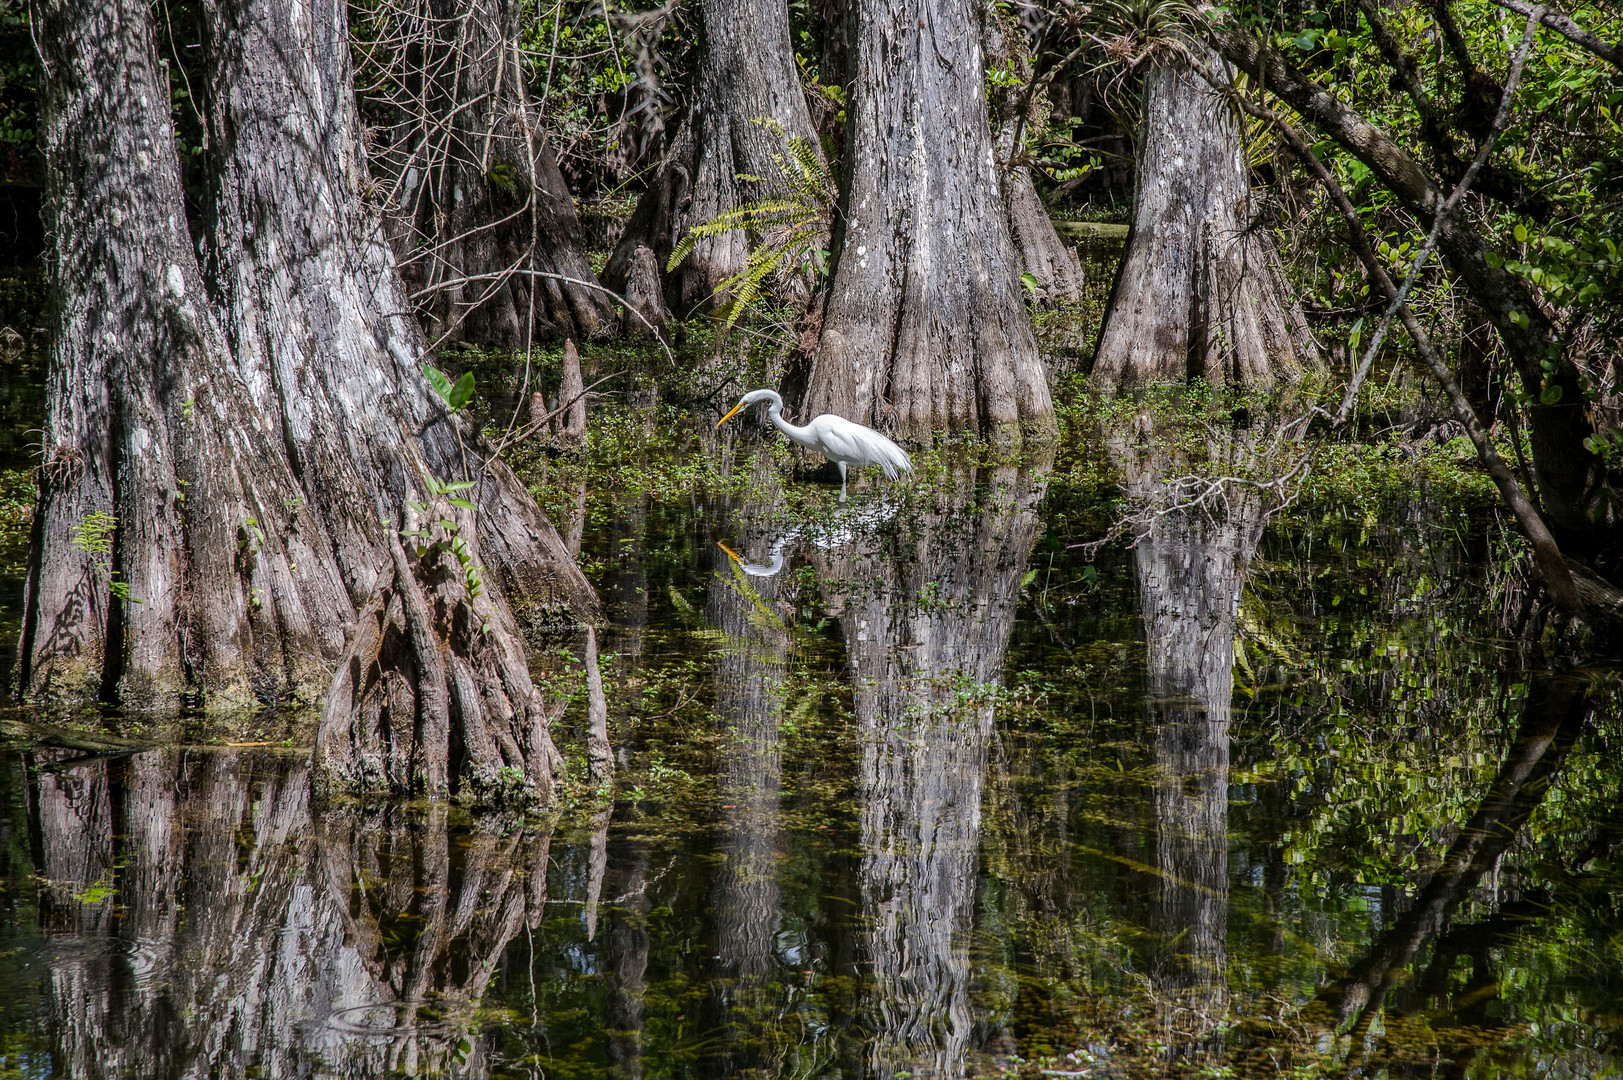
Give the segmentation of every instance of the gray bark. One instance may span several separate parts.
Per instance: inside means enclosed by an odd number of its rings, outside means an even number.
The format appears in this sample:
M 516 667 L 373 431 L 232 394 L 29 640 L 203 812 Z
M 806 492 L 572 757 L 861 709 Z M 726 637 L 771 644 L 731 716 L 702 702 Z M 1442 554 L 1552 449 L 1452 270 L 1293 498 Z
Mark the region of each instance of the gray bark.
M 590 781 L 600 787 L 613 783 L 614 764 L 607 726 L 607 702 L 601 674 L 595 628 L 588 626 L 584 658 L 588 695 L 587 755 Z
M 590 612 L 593 595 L 540 511 L 505 465 L 482 463 L 479 440 L 435 398 L 420 371 L 422 346 L 376 217 L 357 198 L 365 177 L 349 74 L 345 6 L 335 0 L 296 13 L 286 0 L 237 0 L 208 7 L 210 160 L 203 265 L 192 257 L 167 112 L 152 105 L 169 94 L 142 3 L 41 8 L 60 316 L 19 678 L 31 701 L 113 701 L 140 711 L 198 704 L 220 710 L 322 696 L 342 661 L 326 716 L 346 698 L 359 717 L 378 686 L 412 715 L 393 717 L 411 737 L 378 760 L 410 763 L 410 773 L 388 775 L 395 789 L 445 791 L 459 781 L 448 764 L 459 751 L 481 785 L 509 766 L 545 798 L 556 759 L 507 600 Z M 430 480 L 474 479 L 475 519 L 459 518 L 471 565 L 488 567 L 483 595 L 467 588 L 458 562 L 436 547 L 406 558 L 396 532 L 410 523 L 409 500 L 429 502 Z M 378 730 L 324 738 L 324 753 L 351 745 L 350 765 L 377 747 Z M 404 629 L 405 650 L 378 667 L 384 624 Z M 86 518 L 101 513 L 101 543 L 87 545 Z
M 1034 185 L 1031 168 L 1026 162 L 1028 137 L 1047 120 L 1047 99 L 1037 86 L 1024 32 L 1017 23 L 1006 26 L 997 11 L 987 15 L 986 53 L 989 63 L 1002 60 L 1021 78 L 1019 84 L 997 86 L 992 92 L 992 113 L 1003 203 L 1019 268 L 1036 279 L 1035 301 L 1077 303 L 1083 298 L 1084 275 L 1077 249 L 1061 240 Z
M 807 382 L 806 415 L 830 412 L 895 433 L 908 441 L 928 441 L 937 429 L 983 433 L 1003 444 L 1052 437 L 1055 427 L 1052 403 L 1021 295 L 1017 264 L 1003 210 L 985 99 L 981 9 L 967 0 L 858 0 L 855 7 L 854 69 L 847 113 L 849 177 L 843 198 L 844 224 L 818 346 Z
M 426 20 L 390 26 L 405 38 L 395 49 L 394 67 L 403 84 L 390 141 L 372 156 L 388 199 L 388 229 L 409 290 L 427 295 L 418 309 L 432 338 L 519 347 L 536 336 L 595 338 L 614 331 L 614 305 L 607 295 L 591 286 L 597 280 L 582 250 L 583 238 L 573 200 L 527 98 L 519 47 L 521 5 L 515 0 L 431 0 Z M 586 285 L 512 273 L 519 267 L 576 279 Z
M 622 321 L 622 331 L 636 337 L 664 336 L 671 316 L 665 304 L 660 263 L 652 250 L 644 245 L 639 245 L 626 261 L 620 276 L 621 286 L 618 290 L 628 303 Z
M 1012 241 L 1019 261 L 1019 270 L 1030 273 L 1036 281 L 1035 299 L 1040 302 L 1078 303 L 1083 298 L 1084 274 L 1076 247 L 1061 240 L 1033 183 L 1029 166 L 1023 164 L 1006 167 L 999 178 Z
M 572 339 L 565 340 L 560 386 L 557 407 L 566 411 L 558 419 L 558 438 L 561 443 L 576 449 L 583 449 L 586 436 L 587 417 L 580 358 Z
M 1252 227 L 1249 172 L 1236 118 L 1206 80 L 1181 59 L 1157 57 L 1145 73 L 1138 151 L 1135 215 L 1129 241 L 1103 327 L 1091 377 L 1096 385 L 1116 387 L 1203 378 L 1210 383 L 1266 387 L 1279 378 L 1289 379 L 1318 363 L 1301 311 L 1279 271 L 1277 254 L 1264 234 Z M 1214 81 L 1228 82 L 1227 70 L 1204 46 L 1190 44 L 1195 61 L 1209 65 Z
M 626 227 L 603 275 L 605 284 L 621 292 L 649 292 L 645 274 L 633 276 L 639 248 L 647 248 L 663 270 L 677 241 L 692 227 L 744 204 L 781 193 L 786 134 L 818 146 L 796 70 L 786 0 L 702 0 L 700 10 L 701 41 L 690 110 Z M 664 299 L 670 310 L 683 317 L 703 303 L 723 303 L 728 297 L 716 294 L 721 283 L 744 267 L 751 241 L 741 229 L 700 241 L 693 252 L 664 281 Z M 781 129 L 755 122 L 754 118 L 771 118 Z M 739 174 L 761 179 L 740 181 Z
M 340 667 L 324 714 L 319 753 L 323 775 L 347 788 L 376 784 L 373 762 L 413 762 L 410 775 L 388 774 L 392 789 L 443 793 L 458 782 L 448 761 L 461 748 L 476 789 L 498 790 L 493 778 L 518 772 L 545 798 L 556 763 L 543 702 L 524 672 L 522 644 L 503 601 L 591 611 L 591 593 L 551 526 L 505 464 L 482 462 L 482 445 L 431 393 L 420 371 L 423 351 L 376 208 L 361 202 L 366 176 L 353 97 L 345 4 L 329 0 L 296 10 L 293 0 L 222 0 L 207 11 L 212 187 L 206 213 L 211 229 L 210 276 L 232 333 L 238 364 L 263 412 L 282 418 L 283 437 L 309 502 L 325 522 L 357 608 L 368 612 Z M 456 568 L 444 553 L 407 560 L 394 535 L 410 501 L 427 502 L 428 478 L 477 480 L 467 495 L 478 510 L 461 530 L 475 566 L 485 566 L 485 604 L 470 588 L 456 594 Z M 364 721 L 385 716 L 413 733 L 422 752 L 406 751 Z M 398 652 L 387 652 L 388 625 L 407 628 Z
M 354 609 L 348 584 L 313 507 L 289 496 L 300 490 L 274 417 L 261 411 L 234 368 L 226 336 L 209 301 L 187 231 L 168 115 L 168 82 L 158 64 L 145 4 L 76 5 L 63 2 L 39 7 L 39 39 L 45 74 L 43 114 L 53 252 L 50 273 L 58 320 L 49 372 L 40 501 L 30 559 L 19 671 L 21 693 L 32 702 L 71 704 L 108 699 L 135 710 L 174 709 L 198 694 L 210 708 L 237 709 L 290 694 L 319 697 Z M 83 526 L 97 512 L 117 518 L 101 552 L 85 551 Z

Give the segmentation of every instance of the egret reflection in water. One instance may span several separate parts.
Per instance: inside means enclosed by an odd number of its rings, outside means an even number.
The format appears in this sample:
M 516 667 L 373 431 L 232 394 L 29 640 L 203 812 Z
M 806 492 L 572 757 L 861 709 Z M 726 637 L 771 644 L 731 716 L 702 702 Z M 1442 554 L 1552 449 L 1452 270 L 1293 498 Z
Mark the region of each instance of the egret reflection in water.
M 765 562 L 753 562 L 723 542 L 717 545 L 748 575 L 754 577 L 772 577 L 780 573 L 786 563 L 786 552 L 801 540 L 812 548 L 824 551 L 835 550 L 868 536 L 894 517 L 903 502 L 894 498 L 885 498 L 870 504 L 848 508 L 843 506 L 827 521 L 808 522 L 775 536 L 771 541 Z
M 1078 467 L 1055 483 L 1036 467 L 948 467 L 930 481 L 795 520 L 778 458 L 735 455 L 748 496 L 619 499 L 585 531 L 616 624 L 604 653 L 624 770 L 614 800 L 571 808 L 554 840 L 550 821 L 484 823 L 431 803 L 313 810 L 299 755 L 199 747 L 108 756 L 35 748 L 0 769 L 5 941 L 0 1019 L 27 1076 L 205 1075 L 535 1077 L 953 1077 L 994 1074 L 1025 1061 L 1092 1076 L 1304 1074 L 1598 1076 L 1615 1069 L 1617 799 L 1615 693 L 1587 675 L 1494 668 L 1502 642 L 1479 616 L 1483 561 L 1464 543 L 1438 544 L 1421 508 L 1367 544 L 1331 525 L 1302 557 L 1288 520 L 1263 537 L 1271 445 L 1295 453 L 1266 417 L 1238 426 L 1219 419 L 1171 457 L 1146 452 L 1163 439 L 1131 426 L 1105 445 L 1125 493 L 1147 507 L 1131 540 L 1085 560 L 1064 545 Z M 1319 582 L 1380 566 L 1382 598 L 1335 605 Z M 1244 477 L 1219 503 L 1184 505 L 1199 471 Z

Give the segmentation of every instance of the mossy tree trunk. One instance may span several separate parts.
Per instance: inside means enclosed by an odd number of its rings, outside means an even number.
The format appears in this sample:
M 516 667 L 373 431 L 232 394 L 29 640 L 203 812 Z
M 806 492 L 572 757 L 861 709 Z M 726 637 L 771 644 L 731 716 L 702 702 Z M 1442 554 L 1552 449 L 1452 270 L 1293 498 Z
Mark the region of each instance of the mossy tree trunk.
M 1150 61 L 1144 79 L 1142 115 L 1137 154 L 1137 193 L 1132 231 L 1103 327 L 1091 377 L 1097 385 L 1116 387 L 1205 378 L 1208 382 L 1263 387 L 1317 365 L 1318 358 L 1299 307 L 1279 271 L 1278 256 L 1266 234 L 1252 226 L 1249 173 L 1238 125 L 1230 108 L 1184 58 L 1162 56 Z M 1209 65 L 1214 81 L 1227 81 L 1226 67 L 1202 45 L 1189 45 L 1193 61 Z
M 1022 299 L 1016 259 L 1003 210 L 985 98 L 981 9 L 967 0 L 856 0 L 847 122 L 848 151 L 843 226 L 818 347 L 807 382 L 807 415 L 830 412 L 895 433 L 908 441 L 927 441 L 935 430 L 979 431 L 1008 444 L 1027 436 L 1050 438 L 1055 428 L 1052 402 Z
M 50 378 L 47 453 L 30 567 L 20 675 L 30 701 L 115 701 L 129 710 L 168 710 L 188 703 L 225 711 L 293 698 L 314 702 L 330 689 L 323 733 L 327 772 L 342 783 L 444 793 L 469 780 L 468 794 L 518 788 L 533 798 L 549 794 L 556 756 L 507 600 L 590 612 L 594 597 L 540 511 L 505 465 L 483 462 L 481 441 L 436 398 L 420 371 L 424 351 L 376 212 L 360 201 L 366 175 L 351 87 L 345 5 L 337 1 L 225 0 L 207 9 L 209 151 L 201 267 L 187 232 L 169 118 L 147 5 L 122 0 L 108 5 L 47 4 L 40 9 L 55 250 L 52 277 L 60 318 Z M 398 534 L 413 525 L 416 501 L 457 526 L 408 553 Z M 473 511 L 453 510 L 435 487 L 466 477 Z M 401 612 L 399 648 L 372 648 L 393 611 Z M 392 739 L 383 775 L 365 772 L 366 751 Z M 464 564 L 484 568 L 482 583 L 467 576 Z

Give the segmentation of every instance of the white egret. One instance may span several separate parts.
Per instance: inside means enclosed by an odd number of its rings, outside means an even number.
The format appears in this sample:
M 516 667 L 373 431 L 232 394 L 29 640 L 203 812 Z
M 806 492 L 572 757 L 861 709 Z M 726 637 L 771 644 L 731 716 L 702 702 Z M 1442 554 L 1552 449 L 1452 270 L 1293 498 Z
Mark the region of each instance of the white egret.
M 718 428 L 745 407 L 760 401 L 769 401 L 768 415 L 774 425 L 792 441 L 818 451 L 828 460 L 838 464 L 842 482 L 840 500 L 846 500 L 846 478 L 848 466 L 879 465 L 889 479 L 895 479 L 899 473 L 912 471 L 912 463 L 907 452 L 887 437 L 872 429 L 832 414 L 821 414 L 802 427 L 791 424 L 781 416 L 783 401 L 777 392 L 769 389 L 758 389 L 745 394 L 739 403 L 716 424 Z

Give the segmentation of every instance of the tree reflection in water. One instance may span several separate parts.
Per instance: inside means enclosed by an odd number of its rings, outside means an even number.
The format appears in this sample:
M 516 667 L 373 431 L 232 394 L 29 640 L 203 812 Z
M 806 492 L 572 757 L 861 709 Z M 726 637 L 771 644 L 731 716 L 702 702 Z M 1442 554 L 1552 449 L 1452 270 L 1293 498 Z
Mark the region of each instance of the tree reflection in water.
M 713 548 L 714 569 L 709 586 L 705 619 L 721 634 L 713 658 L 714 718 L 719 739 L 717 794 L 720 807 L 719 866 L 711 894 L 715 923 L 715 976 L 712 991 L 724 1048 L 718 1055 L 716 1070 L 720 1075 L 747 1073 L 765 1076 L 782 1074 L 784 1045 L 761 1037 L 762 1025 L 779 1006 L 775 984 L 776 940 L 783 918 L 781 791 L 781 737 L 791 636 L 784 617 L 792 581 L 778 572 L 791 536 L 781 536 L 775 522 L 783 507 L 781 481 L 767 452 L 757 452 L 751 463 L 750 498 L 726 516 L 734 539 L 748 552 L 770 544 L 776 569 L 767 564 L 751 573 L 724 547 Z M 800 1046 L 799 1054 L 815 1056 L 816 1049 Z
M 1386 622 L 1315 608 L 1326 561 L 1276 559 L 1237 619 L 1269 495 L 1231 484 L 1225 505 L 1142 516 L 1142 541 L 1082 576 L 1082 555 L 1058 551 L 1053 603 L 1035 586 L 1008 693 L 998 689 L 1046 481 L 1044 468 L 960 470 L 790 525 L 771 468 L 754 470 L 740 504 L 651 516 L 652 573 L 626 560 L 616 607 L 661 689 L 621 715 L 628 751 L 690 771 L 694 781 L 643 787 L 629 765 L 621 799 L 554 844 L 546 829 L 489 829 L 433 804 L 312 811 L 298 753 L 178 750 L 109 757 L 40 748 L 0 775 L 0 850 L 30 864 L 7 875 L 5 1034 L 45 1064 L 26 1073 L 82 1077 L 287 1075 L 948 1077 L 996 1072 L 1013 1055 L 1098 1076 L 1502 1074 L 1602 1075 L 1617 1060 L 1606 1008 L 1616 997 L 1616 688 L 1548 672 L 1503 670 L 1486 692 L 1445 668 L 1426 711 L 1401 713 L 1446 626 L 1411 579 L 1432 572 L 1429 553 L 1382 593 L 1420 598 Z M 1169 440 L 1182 456 L 1151 457 L 1131 432 L 1108 446 L 1127 489 L 1152 511 L 1169 509 L 1185 472 L 1269 478 L 1277 428 L 1258 420 Z M 843 673 L 833 635 L 799 631 L 795 605 L 817 590 L 845 640 Z M 1323 650 L 1274 647 L 1262 607 Z M 1230 695 L 1249 670 L 1257 707 L 1230 715 Z M 721 510 L 740 565 L 706 536 Z M 1457 739 L 1461 764 L 1434 768 L 1425 756 Z M 707 588 L 703 619 L 677 594 Z M 1378 660 L 1350 674 L 1344 660 L 1374 651 Z M 1557 1018 L 1574 1033 L 1526 1036 Z M 595 541 L 629 547 L 611 522 Z M 1413 651 L 1379 662 L 1388 639 Z
M 1201 1041 L 1217 1026 L 1225 1007 L 1228 904 L 1228 793 L 1236 618 L 1249 567 L 1260 540 L 1264 517 L 1278 491 L 1264 487 L 1295 470 L 1294 449 L 1303 421 L 1278 414 L 1240 428 L 1219 423 L 1203 425 L 1202 436 L 1191 441 L 1185 432 L 1160 430 L 1148 409 L 1107 443 L 1113 461 L 1122 474 L 1124 492 L 1137 507 L 1133 553 L 1145 646 L 1145 716 L 1154 753 L 1155 868 L 1160 880 L 1151 906 L 1151 927 L 1158 943 L 1152 969 L 1169 1048 Z
M 864 980 L 860 1027 L 846 1051 L 851 1075 L 954 1077 L 962 1075 L 972 1027 L 969 944 L 977 882 L 982 788 L 995 699 L 1046 480 L 1050 460 L 1021 468 L 953 469 L 930 490 L 915 491 L 896 528 L 812 555 L 827 607 L 838 616 L 847 647 L 861 755 L 857 794 L 863 853 L 858 884 L 866 932 L 858 954 Z
M 538 921 L 544 900 L 549 833 L 519 828 L 504 832 L 451 821 L 454 812 L 442 805 L 372 811 L 347 807 L 312 813 L 304 764 L 270 754 L 170 750 L 121 758 L 71 761 L 43 751 L 29 759 L 29 811 L 44 930 L 60 936 L 47 990 L 51 1037 L 63 1076 L 307 1075 L 313 1070 L 357 1077 L 445 1071 L 476 1077 L 484 1072 L 474 1016 L 504 948 L 525 926 Z

